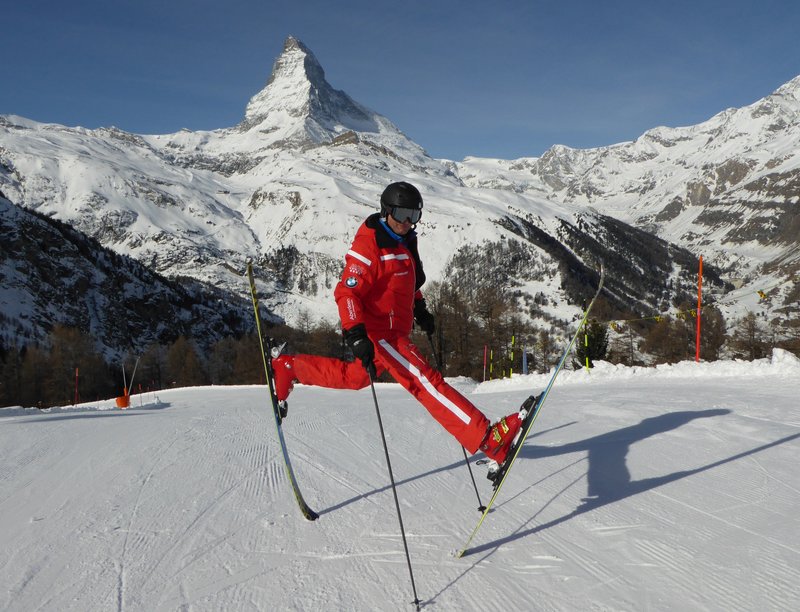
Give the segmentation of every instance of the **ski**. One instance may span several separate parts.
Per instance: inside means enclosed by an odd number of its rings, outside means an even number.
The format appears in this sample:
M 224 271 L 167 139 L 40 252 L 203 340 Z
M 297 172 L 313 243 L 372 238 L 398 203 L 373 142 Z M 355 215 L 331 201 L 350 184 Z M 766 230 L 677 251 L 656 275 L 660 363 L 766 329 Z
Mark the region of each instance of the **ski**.
M 522 407 L 523 411 L 528 403 L 535 404 L 533 410 L 527 413 L 519 434 L 506 459 L 492 479 L 494 484 L 494 493 L 482 514 L 478 523 L 457 556 L 462 557 L 468 553 L 469 547 L 490 511 L 517 456 L 541 411 L 542 406 L 547 398 L 554 383 L 587 320 L 592 308 L 604 285 L 605 273 L 604 267 L 600 266 L 600 277 L 597 289 L 592 299 L 584 311 L 583 316 L 572 338 L 562 355 L 545 389 L 537 398 L 532 396 Z
M 317 519 L 319 515 L 308 506 L 301 493 L 290 460 L 282 429 L 282 421 L 286 413 L 286 406 L 281 406 L 276 397 L 274 383 L 274 377 L 270 357 L 273 353 L 272 339 L 263 334 L 256 287 L 253 272 L 252 263 L 248 262 L 247 271 L 255 317 L 256 329 L 258 335 L 271 403 L 275 423 L 284 461 L 285 470 L 291 484 L 295 498 L 305 518 L 312 521 Z

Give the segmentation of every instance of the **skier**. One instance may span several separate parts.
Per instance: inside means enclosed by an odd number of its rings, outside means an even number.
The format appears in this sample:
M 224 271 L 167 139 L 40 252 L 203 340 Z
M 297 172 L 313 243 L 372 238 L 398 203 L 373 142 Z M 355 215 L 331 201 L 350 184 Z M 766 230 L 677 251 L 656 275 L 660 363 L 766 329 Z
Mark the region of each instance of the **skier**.
M 445 381 L 439 372 L 424 359 L 409 338 L 414 320 L 425 333 L 432 334 L 435 329 L 435 319 L 428 310 L 420 289 L 426 279 L 418 253 L 415 227 L 422 217 L 423 201 L 418 189 L 405 181 L 389 184 L 382 193 L 380 213 L 373 213 L 362 223 L 345 258 L 345 267 L 334 293 L 345 339 L 357 361 L 349 362 L 333 358 L 301 354 L 282 354 L 272 359 L 277 399 L 284 404 L 295 383 L 339 389 L 360 389 L 368 386 L 381 372 L 386 371 L 427 409 L 431 415 L 472 454 L 480 450 L 498 464 L 502 464 L 522 423 L 519 413 L 513 413 L 492 424 L 481 411 Z

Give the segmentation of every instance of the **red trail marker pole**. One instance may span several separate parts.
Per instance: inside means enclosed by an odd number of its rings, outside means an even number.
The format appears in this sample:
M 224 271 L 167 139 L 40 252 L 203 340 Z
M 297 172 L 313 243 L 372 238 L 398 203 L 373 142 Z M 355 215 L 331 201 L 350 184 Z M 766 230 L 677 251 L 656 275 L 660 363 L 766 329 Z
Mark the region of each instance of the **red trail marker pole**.
M 703 259 L 701 254 L 699 261 L 698 286 L 697 322 L 696 333 L 696 362 L 700 362 L 701 332 L 701 321 L 702 299 L 702 281 Z

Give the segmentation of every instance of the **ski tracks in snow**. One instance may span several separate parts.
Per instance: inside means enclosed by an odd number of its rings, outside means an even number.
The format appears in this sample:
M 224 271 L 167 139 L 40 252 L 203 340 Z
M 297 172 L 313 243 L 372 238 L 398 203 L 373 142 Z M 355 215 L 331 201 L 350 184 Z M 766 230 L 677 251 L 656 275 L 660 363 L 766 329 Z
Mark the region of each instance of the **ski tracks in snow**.
M 264 387 L 212 388 L 163 392 L 169 404 L 159 410 L 42 414 L 2 420 L 0 431 L 4 460 L 0 466 L 0 510 L 4 515 L 0 557 L 0 607 L 12 610 L 238 610 L 242 609 L 335 610 L 412 609 L 408 573 L 371 394 L 297 387 L 283 428 L 304 497 L 322 517 L 313 523 L 302 518 L 290 493 Z M 393 385 L 378 385 L 377 390 L 419 594 L 427 608 L 448 612 L 499 601 L 511 609 L 585 610 L 795 610 L 800 600 L 800 552 L 796 513 L 800 488 L 796 467 L 796 389 L 776 385 L 776 408 L 755 399 L 762 383 L 696 380 L 660 382 L 664 398 L 654 397 L 653 382 L 573 385 L 556 388 L 469 556 L 452 557 L 480 516 L 459 445 L 405 392 Z M 530 392 L 526 390 L 476 395 L 492 418 L 505 414 Z M 484 467 L 472 466 L 484 503 L 491 492 Z

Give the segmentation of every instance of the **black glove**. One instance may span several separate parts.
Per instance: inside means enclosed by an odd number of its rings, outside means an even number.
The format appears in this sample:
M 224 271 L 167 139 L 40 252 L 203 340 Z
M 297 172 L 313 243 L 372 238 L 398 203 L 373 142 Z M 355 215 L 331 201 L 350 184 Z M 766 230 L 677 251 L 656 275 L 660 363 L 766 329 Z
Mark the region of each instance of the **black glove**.
M 358 324 L 352 328 L 343 332 L 345 340 L 356 358 L 361 360 L 362 364 L 373 380 L 377 377 L 376 368 L 374 362 L 374 356 L 375 354 L 373 342 L 368 338 L 364 324 Z
M 429 335 L 433 335 L 435 331 L 435 318 L 427 309 L 425 299 L 415 300 L 413 313 L 415 321 L 418 327 Z

